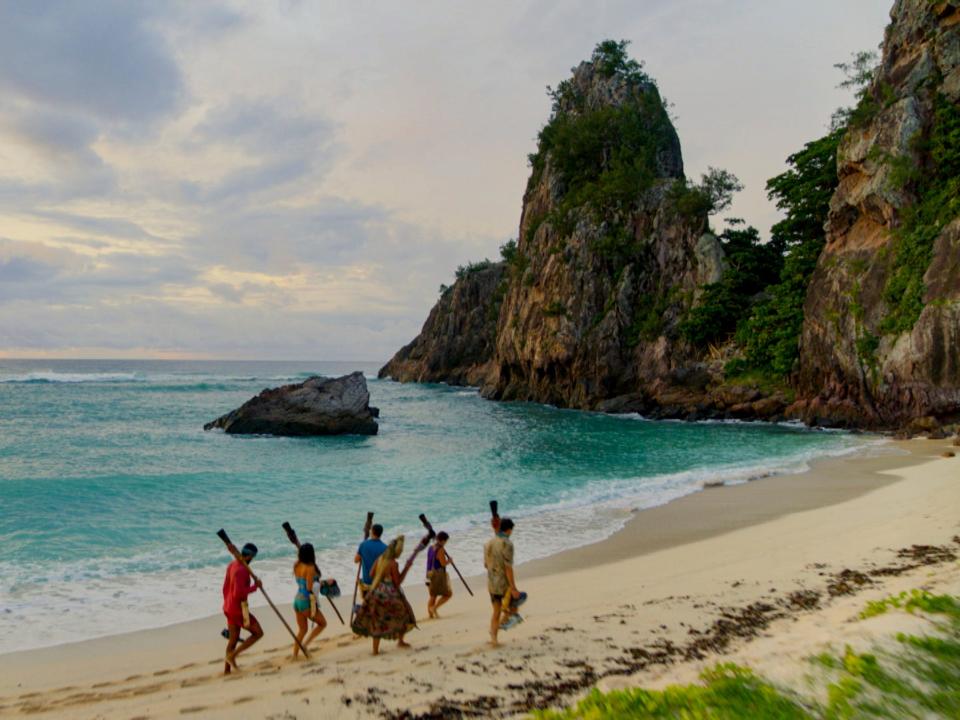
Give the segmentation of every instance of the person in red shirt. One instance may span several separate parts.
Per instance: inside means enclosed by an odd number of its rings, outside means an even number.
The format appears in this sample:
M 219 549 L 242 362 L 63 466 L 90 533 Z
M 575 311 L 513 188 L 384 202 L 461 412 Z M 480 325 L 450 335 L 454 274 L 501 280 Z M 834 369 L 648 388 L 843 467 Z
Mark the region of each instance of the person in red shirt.
M 255 616 L 250 613 L 247 607 L 247 596 L 261 586 L 259 579 L 253 583 L 249 569 L 240 560 L 235 560 L 227 567 L 223 587 L 223 612 L 227 619 L 229 636 L 226 649 L 224 674 L 230 674 L 233 668 L 240 670 L 235 658 L 257 642 L 263 635 L 263 631 Z M 247 564 L 252 562 L 258 551 L 257 547 L 252 543 L 248 543 L 241 549 L 241 555 Z M 251 634 L 238 646 L 241 628 L 248 630 Z

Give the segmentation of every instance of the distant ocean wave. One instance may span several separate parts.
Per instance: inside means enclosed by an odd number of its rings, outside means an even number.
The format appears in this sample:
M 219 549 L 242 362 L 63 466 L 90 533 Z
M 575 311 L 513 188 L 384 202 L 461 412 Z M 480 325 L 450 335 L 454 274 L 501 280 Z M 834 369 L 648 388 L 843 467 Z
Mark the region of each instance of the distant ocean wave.
M 168 387 L 179 387 L 190 386 L 202 390 L 206 384 L 211 389 L 222 389 L 224 385 L 231 386 L 240 384 L 265 383 L 276 385 L 302 382 L 310 377 L 321 376 L 333 376 L 335 373 L 313 372 L 306 372 L 283 375 L 244 375 L 204 374 L 174 374 L 139 372 L 64 372 L 40 370 L 21 373 L 10 373 L 0 374 L 0 384 L 57 384 L 98 383 L 102 384 L 131 383 L 140 383 Z M 376 374 L 365 374 L 366 380 L 377 380 Z
M 189 386 L 200 387 L 208 383 L 214 390 L 225 384 L 231 385 L 257 382 L 272 383 L 291 383 L 300 382 L 319 373 L 300 373 L 292 375 L 268 376 L 237 376 L 221 375 L 161 374 L 118 372 L 106 372 L 74 373 L 51 371 L 33 371 L 20 374 L 0 374 L 0 384 L 6 384 L 107 383 L 143 383 L 164 386 Z
M 52 371 L 34 371 L 21 374 L 0 375 L 0 384 L 36 384 L 59 383 L 112 383 L 146 381 L 135 373 L 112 373 L 108 372 L 88 373 L 68 373 Z

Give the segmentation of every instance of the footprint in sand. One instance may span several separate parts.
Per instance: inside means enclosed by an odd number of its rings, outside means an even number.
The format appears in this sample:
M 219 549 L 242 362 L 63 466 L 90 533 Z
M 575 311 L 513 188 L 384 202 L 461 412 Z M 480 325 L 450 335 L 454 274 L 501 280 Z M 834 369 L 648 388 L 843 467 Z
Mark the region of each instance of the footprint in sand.
M 165 687 L 161 684 L 152 684 L 136 688 L 132 691 L 132 695 L 139 696 L 152 693 L 157 691 Z
M 143 676 L 139 674 L 136 674 L 128 676 L 123 680 L 127 681 L 131 681 L 139 679 L 141 679 Z
M 207 706 L 193 706 L 189 707 L 180 709 L 180 714 L 188 714 L 200 712 L 207 710 Z
M 178 670 L 184 670 L 196 667 L 197 663 L 193 662 L 185 664 L 179 667 Z
M 170 674 L 171 670 L 161 670 L 153 673 L 153 676 L 162 676 Z
M 298 688 L 296 689 L 287 690 L 280 693 L 284 696 L 289 696 L 298 695 L 308 691 L 308 688 Z
M 234 700 L 233 703 L 235 705 L 246 703 L 254 700 L 256 698 L 253 696 L 244 696 Z

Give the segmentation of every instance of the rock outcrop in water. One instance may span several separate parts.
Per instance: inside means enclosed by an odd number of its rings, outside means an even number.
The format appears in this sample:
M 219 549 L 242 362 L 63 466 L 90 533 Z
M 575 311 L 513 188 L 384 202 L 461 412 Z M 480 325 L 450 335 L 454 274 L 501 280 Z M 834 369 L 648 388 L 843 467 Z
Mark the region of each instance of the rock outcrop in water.
M 280 436 L 304 436 L 350 434 L 375 435 L 379 429 L 375 419 L 379 414 L 378 409 L 369 407 L 369 394 L 364 376 L 360 371 L 338 378 L 313 377 L 303 382 L 265 390 L 238 408 L 205 425 L 204 430 L 219 428 L 230 434 L 266 434 Z
M 832 200 L 826 231 L 828 240 L 808 289 L 802 338 L 798 392 L 802 400 L 792 409 L 809 422 L 872 427 L 930 426 L 960 420 L 960 42 L 960 3 L 900 0 L 894 6 L 883 49 L 881 66 L 840 146 L 838 156 L 840 184 Z

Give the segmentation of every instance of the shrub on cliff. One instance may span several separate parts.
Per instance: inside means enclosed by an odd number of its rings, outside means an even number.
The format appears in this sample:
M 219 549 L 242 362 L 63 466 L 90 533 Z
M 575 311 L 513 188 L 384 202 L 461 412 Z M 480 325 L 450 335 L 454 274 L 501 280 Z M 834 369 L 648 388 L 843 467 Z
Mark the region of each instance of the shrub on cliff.
M 720 281 L 706 286 L 698 303 L 690 311 L 679 327 L 681 337 L 700 348 L 728 339 L 747 315 L 761 292 L 778 278 L 783 264 L 782 243 L 775 241 L 762 244 L 759 232 L 753 227 L 741 228 L 741 220 L 732 220 L 729 227 L 719 236 L 729 266 Z
M 737 338 L 744 350 L 746 367 L 781 376 L 791 373 L 799 352 L 798 343 L 803 321 L 803 308 L 807 287 L 825 241 L 823 228 L 829 209 L 830 199 L 838 183 L 836 168 L 837 149 L 845 128 L 838 128 L 822 138 L 806 144 L 803 149 L 786 159 L 791 169 L 767 181 L 768 196 L 786 216 L 772 228 L 772 242 L 787 249 L 778 282 L 767 289 L 767 297 L 759 303 L 738 330 Z
M 528 157 L 532 168 L 528 189 L 539 183 L 548 155 L 559 182 L 561 198 L 548 216 L 530 222 L 531 229 L 548 220 L 560 237 L 571 235 L 578 221 L 585 213 L 598 224 L 606 223 L 610 235 L 628 241 L 622 230 L 622 217 L 633 208 L 658 177 L 658 156 L 675 142 L 675 132 L 655 84 L 642 70 L 642 64 L 627 57 L 627 41 L 606 40 L 597 45 L 591 58 L 595 71 L 605 78 L 617 78 L 626 95 L 622 104 L 589 107 L 581 91 L 572 80 L 565 80 L 548 92 L 554 102 L 551 117 L 539 133 L 537 152 Z
M 923 311 L 925 287 L 923 278 L 931 262 L 933 244 L 946 224 L 960 215 L 960 109 L 942 95 L 936 95 L 934 102 L 933 122 L 925 136 L 918 136 L 915 140 L 921 159 L 921 165 L 901 169 L 899 175 L 915 193 L 918 201 L 904 210 L 902 223 L 895 233 L 892 271 L 884 289 L 883 297 L 889 312 L 879 328 L 881 332 L 896 334 L 910 331 Z

